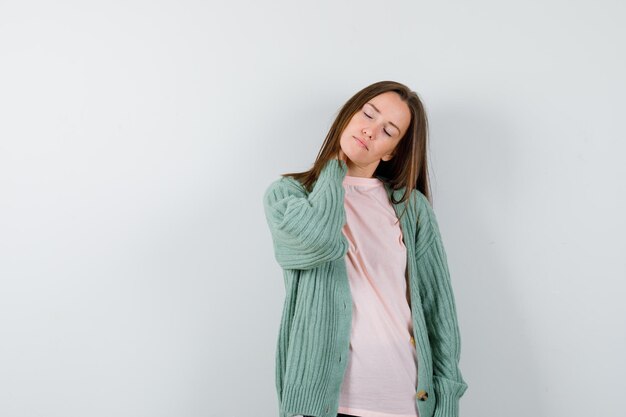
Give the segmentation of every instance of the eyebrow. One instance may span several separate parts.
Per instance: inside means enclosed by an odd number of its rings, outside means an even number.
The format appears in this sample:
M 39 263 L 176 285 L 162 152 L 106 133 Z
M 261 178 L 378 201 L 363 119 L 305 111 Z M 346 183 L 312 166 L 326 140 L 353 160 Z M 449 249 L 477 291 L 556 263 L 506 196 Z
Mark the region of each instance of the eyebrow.
M 368 104 L 374 108 L 378 113 L 381 113 L 379 109 L 373 104 L 370 102 L 365 103 Z M 389 123 L 390 124 L 397 129 L 399 133 L 401 132 L 400 128 L 392 122 L 390 120 Z

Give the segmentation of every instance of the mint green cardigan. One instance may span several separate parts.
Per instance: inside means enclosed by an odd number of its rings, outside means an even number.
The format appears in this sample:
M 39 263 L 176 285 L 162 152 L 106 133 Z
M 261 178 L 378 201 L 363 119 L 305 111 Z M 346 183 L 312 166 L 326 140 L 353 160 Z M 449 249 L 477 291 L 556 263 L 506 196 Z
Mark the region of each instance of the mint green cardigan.
M 272 238 L 275 258 L 282 269 L 286 292 L 277 343 L 275 384 L 278 396 L 280 417 L 303 415 L 319 417 L 335 417 L 338 411 L 340 390 L 348 358 L 352 316 L 352 301 L 345 260 L 349 242 L 341 231 L 345 221 L 343 179 L 347 173 L 347 167 L 343 161 L 331 159 L 323 168 L 310 193 L 293 177 L 281 177 L 270 184 L 263 196 L 265 214 Z M 400 222 L 407 253 L 407 268 L 411 313 L 416 344 L 418 376 L 415 399 L 420 417 L 457 417 L 459 413 L 459 400 L 467 388 L 458 365 L 460 357 L 460 334 L 446 256 L 435 215 L 429 202 L 419 190 L 414 189 L 410 203 Z M 385 183 L 389 197 L 394 192 L 396 201 L 402 196 L 404 188 L 393 190 Z M 393 206 L 398 217 L 406 202 Z

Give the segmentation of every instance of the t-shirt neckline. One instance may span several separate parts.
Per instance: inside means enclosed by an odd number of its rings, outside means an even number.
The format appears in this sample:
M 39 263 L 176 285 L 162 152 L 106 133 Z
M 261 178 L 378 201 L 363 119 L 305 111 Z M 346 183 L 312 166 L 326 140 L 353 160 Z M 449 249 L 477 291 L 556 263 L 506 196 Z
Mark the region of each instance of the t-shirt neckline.
M 343 183 L 351 185 L 362 185 L 369 186 L 382 185 L 382 181 L 376 177 L 361 177 L 345 175 Z

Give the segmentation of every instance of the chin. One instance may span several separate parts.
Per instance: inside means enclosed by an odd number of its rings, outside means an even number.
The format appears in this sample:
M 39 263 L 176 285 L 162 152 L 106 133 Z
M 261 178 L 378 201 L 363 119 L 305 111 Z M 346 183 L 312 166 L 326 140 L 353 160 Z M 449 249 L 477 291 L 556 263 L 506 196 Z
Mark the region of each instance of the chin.
M 347 153 L 344 150 L 344 154 L 345 153 L 347 158 L 352 162 L 360 166 L 364 166 L 369 164 L 372 162 L 367 160 L 366 160 L 363 158 L 358 156 L 354 157 L 351 154 Z

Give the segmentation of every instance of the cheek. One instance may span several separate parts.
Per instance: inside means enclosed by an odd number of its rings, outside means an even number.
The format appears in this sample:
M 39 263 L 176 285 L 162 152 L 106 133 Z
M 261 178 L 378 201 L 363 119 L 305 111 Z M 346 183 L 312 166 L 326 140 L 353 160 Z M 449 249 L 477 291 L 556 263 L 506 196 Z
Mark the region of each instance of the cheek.
M 376 152 L 379 156 L 383 156 L 390 153 L 395 149 L 396 145 L 385 145 L 376 150 Z
M 347 126 L 349 128 L 354 129 L 358 129 L 361 122 L 361 119 L 360 119 L 358 114 L 354 115 L 356 116 L 353 116 Z

